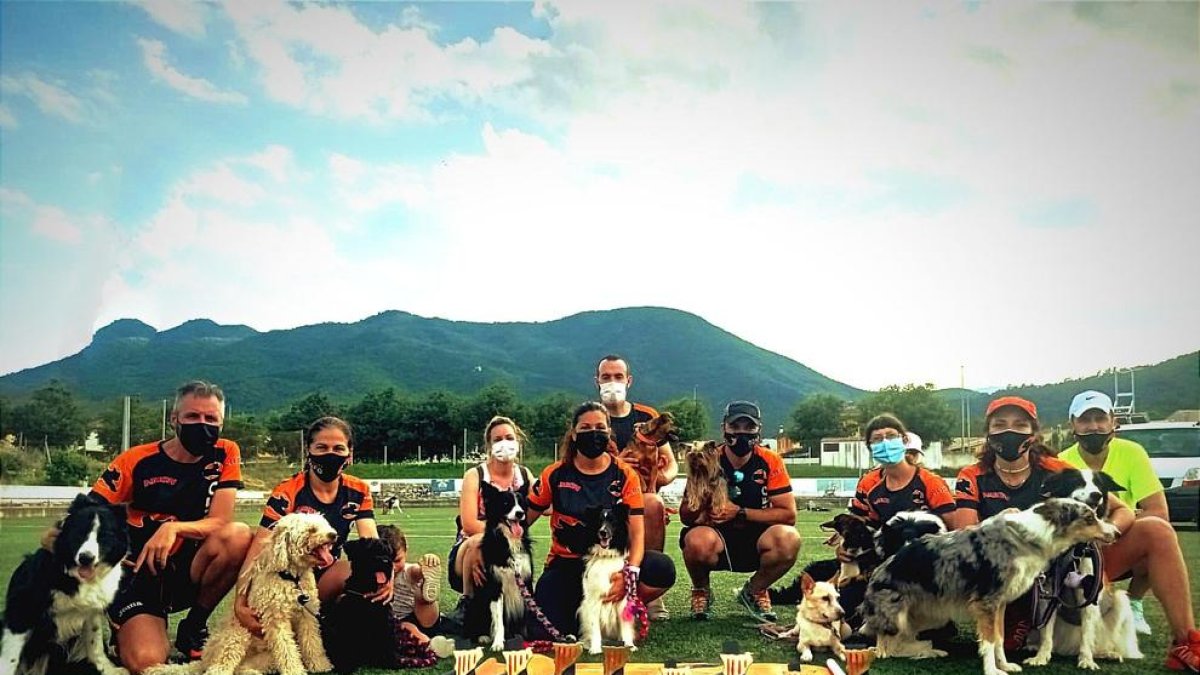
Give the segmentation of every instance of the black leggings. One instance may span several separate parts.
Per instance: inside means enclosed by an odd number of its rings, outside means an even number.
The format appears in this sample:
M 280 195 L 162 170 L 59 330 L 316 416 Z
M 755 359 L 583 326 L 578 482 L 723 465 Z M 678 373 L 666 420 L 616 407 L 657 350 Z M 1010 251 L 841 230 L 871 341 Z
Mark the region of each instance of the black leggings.
M 578 635 L 578 624 L 577 611 L 582 602 L 582 579 L 584 568 L 584 560 L 577 558 L 557 558 L 546 566 L 536 584 L 535 601 L 552 625 L 563 635 Z M 676 576 L 674 562 L 663 553 L 655 551 L 645 551 L 641 565 L 640 582 L 652 588 L 667 589 L 674 585 Z M 526 615 L 531 635 L 538 639 L 548 639 L 551 637 L 535 616 Z

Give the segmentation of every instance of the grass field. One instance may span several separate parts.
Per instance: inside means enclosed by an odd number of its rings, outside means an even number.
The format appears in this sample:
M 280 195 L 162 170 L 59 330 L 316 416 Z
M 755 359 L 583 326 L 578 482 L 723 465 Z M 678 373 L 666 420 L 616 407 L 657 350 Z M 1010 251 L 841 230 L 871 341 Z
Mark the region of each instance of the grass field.
M 732 597 L 746 575 L 714 574 L 713 581 L 715 619 L 706 623 L 693 622 L 688 616 L 689 583 L 677 548 L 678 521 L 669 525 L 667 551 L 676 561 L 679 580 L 665 598 L 673 619 L 652 625 L 647 643 L 634 655 L 634 661 L 659 662 L 669 658 L 692 661 L 715 661 L 723 640 L 735 639 L 760 662 L 786 662 L 795 652 L 779 643 L 770 643 L 760 636 Z M 410 560 L 429 551 L 445 557 L 453 538 L 454 509 L 444 508 L 409 508 L 405 513 L 380 516 L 380 522 L 400 525 L 409 539 Z M 912 661 L 895 658 L 878 662 L 872 671 L 881 675 L 910 673 L 961 674 L 981 672 L 969 628 L 961 624 L 959 639 L 950 657 L 935 661 Z M 6 589 L 10 574 L 24 554 L 35 548 L 41 532 L 49 525 L 51 518 L 0 519 L 0 591 Z M 1158 602 L 1151 596 L 1146 599 L 1146 613 L 1156 632 L 1151 637 L 1142 636 L 1141 647 L 1147 658 L 1140 662 L 1114 663 L 1102 662 L 1103 672 L 1136 675 L 1146 672 L 1168 672 L 1162 665 L 1168 638 L 1166 625 Z M 818 543 L 824 539 L 817 526 L 829 514 L 801 512 L 798 523 L 805 542 L 798 567 L 812 560 L 828 557 L 828 550 Z M 1193 580 L 1200 576 L 1200 532 L 1188 531 L 1179 534 Z M 1073 659 L 1057 658 L 1045 668 L 1026 668 L 1026 672 L 1059 675 L 1078 672 Z M 547 519 L 540 520 L 532 530 L 538 569 L 545 554 L 548 540 Z M 452 607 L 457 597 L 444 583 L 442 595 L 442 610 Z M 239 511 L 239 517 L 247 523 L 257 524 L 258 511 Z M 1195 605 L 1200 606 L 1200 584 L 1193 583 L 1191 594 Z M 780 608 L 781 621 L 789 622 L 794 614 L 792 608 Z M 821 663 L 829 656 L 825 651 L 815 654 Z M 226 608 L 220 608 L 215 616 L 223 616 Z M 450 669 L 447 664 L 436 672 Z M 217 617 L 209 625 L 216 625 Z

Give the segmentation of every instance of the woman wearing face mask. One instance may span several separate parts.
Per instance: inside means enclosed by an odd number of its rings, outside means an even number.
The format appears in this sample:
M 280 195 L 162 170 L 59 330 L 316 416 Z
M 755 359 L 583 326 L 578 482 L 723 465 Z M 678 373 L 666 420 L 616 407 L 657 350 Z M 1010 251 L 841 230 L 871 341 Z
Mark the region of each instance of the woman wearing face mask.
M 885 523 L 898 513 L 904 511 L 928 511 L 942 518 L 951 530 L 955 527 L 955 502 L 945 480 L 920 466 L 920 440 L 894 415 L 882 414 L 870 419 L 864 431 L 864 440 L 879 468 L 868 472 L 859 481 L 848 511 L 877 523 Z M 913 440 L 916 444 L 915 449 L 908 449 Z
M 472 587 L 483 582 L 483 571 L 480 545 L 485 527 L 480 486 L 486 482 L 499 489 L 514 490 L 527 498 L 534 479 L 529 470 L 519 463 L 522 445 L 528 438 L 514 421 L 507 417 L 495 416 L 488 422 L 483 433 L 484 447 L 488 448 L 488 457 L 486 461 L 470 469 L 464 474 L 460 498 L 459 513 L 456 520 L 458 532 L 448 558 L 448 574 L 451 588 L 465 595 L 471 595 Z
M 287 514 L 299 511 L 320 513 L 338 534 L 332 553 L 334 562 L 316 570 L 320 600 L 324 603 L 341 595 L 350 572 L 350 562 L 340 559 L 341 549 L 348 537 L 352 522 L 360 538 L 378 538 L 378 533 L 373 511 L 373 501 L 369 486 L 361 480 L 344 472 L 353 458 L 353 437 L 350 425 L 342 419 L 330 416 L 318 419 L 306 430 L 307 452 L 305 468 L 275 487 L 264 509 L 259 528 L 243 566 L 243 572 L 248 569 L 260 552 L 275 522 Z M 242 589 L 235 601 L 235 613 L 243 625 L 255 634 L 261 634 L 261 625 L 246 601 L 248 589 Z M 390 602 L 393 587 L 389 579 L 369 598 L 382 603 Z M 436 583 L 431 594 L 436 598 Z M 431 584 L 426 583 L 427 593 Z
M 660 596 L 675 582 L 673 561 L 662 553 L 645 550 L 643 504 L 639 481 L 634 470 L 609 452 L 612 447 L 608 413 L 602 404 L 588 401 L 574 410 L 571 427 L 563 437 L 560 447 L 561 460 L 545 468 L 530 493 L 528 522 L 531 526 L 547 509 L 553 508 L 550 522 L 552 541 L 546 564 L 535 590 L 535 600 L 549 622 L 562 634 L 579 634 L 576 613 L 582 599 L 583 556 L 588 550 L 588 536 L 582 519 L 589 508 L 609 509 L 621 504 L 628 508 L 628 546 L 626 572 L 614 574 L 607 602 L 615 602 L 627 595 L 626 578 L 638 579 L 637 593 L 644 603 Z M 534 619 L 533 630 L 544 637 L 553 637 Z

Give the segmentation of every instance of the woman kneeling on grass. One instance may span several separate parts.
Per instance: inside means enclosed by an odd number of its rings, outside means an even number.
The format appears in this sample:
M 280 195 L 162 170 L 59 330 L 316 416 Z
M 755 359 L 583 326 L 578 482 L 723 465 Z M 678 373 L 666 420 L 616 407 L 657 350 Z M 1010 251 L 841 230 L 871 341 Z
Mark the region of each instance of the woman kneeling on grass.
M 660 596 L 676 581 L 674 563 L 663 553 L 645 550 L 643 505 L 639 479 L 635 470 L 609 452 L 611 444 L 609 416 L 602 403 L 588 402 L 579 406 L 572 415 L 572 425 L 560 443 L 560 455 L 563 459 L 545 468 L 530 494 L 528 524 L 532 525 L 547 509 L 553 508 L 550 522 L 552 542 L 545 568 L 536 585 L 535 599 L 550 624 L 562 634 L 580 634 L 576 612 L 582 602 L 584 562 L 582 556 L 587 554 L 583 518 L 589 508 L 610 509 L 619 504 L 628 507 L 629 549 L 627 553 L 627 567 L 638 581 L 637 593 L 644 604 Z M 604 601 L 615 602 L 627 597 L 625 574 L 613 574 L 611 590 Z M 535 620 L 531 627 L 535 635 L 551 639 L 549 632 Z

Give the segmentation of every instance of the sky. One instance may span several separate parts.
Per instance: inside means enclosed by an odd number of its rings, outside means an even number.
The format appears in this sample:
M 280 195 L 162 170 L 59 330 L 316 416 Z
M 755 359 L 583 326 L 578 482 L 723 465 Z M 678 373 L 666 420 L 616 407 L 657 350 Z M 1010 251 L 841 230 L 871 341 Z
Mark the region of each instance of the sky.
M 237 2 L 0 2 L 0 374 L 40 365 L 84 349 L 96 329 L 125 316 L 165 330 L 197 316 L 268 331 L 327 321 L 354 322 L 390 308 L 466 322 L 548 321 L 582 311 L 648 305 L 678 308 L 841 381 L 866 389 L 908 382 L 981 388 L 1084 376 L 1109 367 L 1152 363 L 1200 348 L 1200 4 L 1186 3 L 815 2 L 746 4 L 724 2 L 348 3 Z

